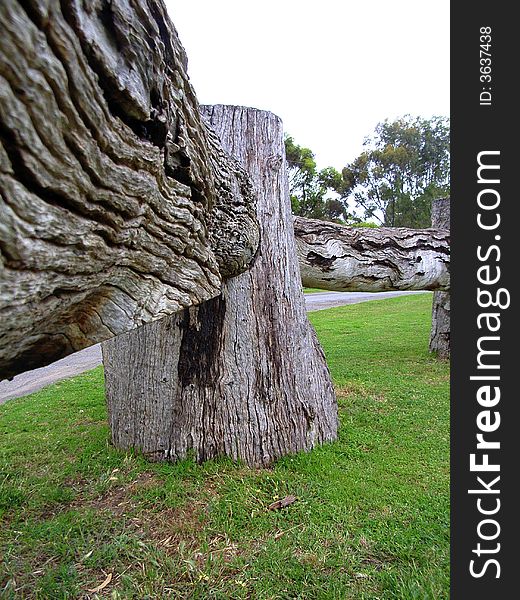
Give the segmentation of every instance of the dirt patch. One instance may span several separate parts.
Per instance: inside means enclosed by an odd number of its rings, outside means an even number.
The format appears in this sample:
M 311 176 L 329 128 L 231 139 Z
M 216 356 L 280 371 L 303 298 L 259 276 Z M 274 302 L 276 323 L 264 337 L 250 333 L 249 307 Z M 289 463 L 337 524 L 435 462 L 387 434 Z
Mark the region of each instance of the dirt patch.
M 176 553 L 181 546 L 185 549 L 192 549 L 198 546 L 197 536 L 204 530 L 205 503 L 200 501 L 188 501 L 183 506 L 175 508 L 169 508 L 156 512 L 149 510 L 142 511 L 134 521 L 136 526 L 140 528 L 146 538 L 168 553 Z
M 359 395 L 357 394 L 366 395 L 368 393 L 365 387 L 361 384 L 355 383 L 354 382 L 341 386 L 334 386 L 334 390 L 337 397 L 347 398 L 353 395 Z
M 387 397 L 382 393 L 374 393 L 369 390 L 362 384 L 354 382 L 347 385 L 335 387 L 335 392 L 341 407 L 342 401 L 344 405 L 352 405 L 356 401 L 356 396 L 361 397 L 361 400 L 365 401 L 369 400 L 379 405 L 387 404 Z
M 118 485 L 114 485 L 101 495 L 93 498 L 86 498 L 83 492 L 92 484 L 84 479 L 78 481 L 70 482 L 70 486 L 78 492 L 78 496 L 69 506 L 70 509 L 92 509 L 98 511 L 110 511 L 115 517 L 127 514 L 138 507 L 138 504 L 132 497 L 137 491 L 157 486 L 163 482 L 153 473 L 144 471 L 129 483 Z M 108 479 L 117 480 L 118 469 L 112 472 Z

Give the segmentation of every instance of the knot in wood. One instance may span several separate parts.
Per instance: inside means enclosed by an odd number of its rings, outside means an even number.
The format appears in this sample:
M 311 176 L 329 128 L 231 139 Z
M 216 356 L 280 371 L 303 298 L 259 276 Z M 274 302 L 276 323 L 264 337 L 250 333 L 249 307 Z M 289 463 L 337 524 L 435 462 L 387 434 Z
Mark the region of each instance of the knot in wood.
M 273 171 L 278 171 L 282 167 L 283 161 L 283 157 L 280 155 L 273 155 L 275 154 L 268 156 L 267 161 L 266 159 L 266 164 L 269 169 Z

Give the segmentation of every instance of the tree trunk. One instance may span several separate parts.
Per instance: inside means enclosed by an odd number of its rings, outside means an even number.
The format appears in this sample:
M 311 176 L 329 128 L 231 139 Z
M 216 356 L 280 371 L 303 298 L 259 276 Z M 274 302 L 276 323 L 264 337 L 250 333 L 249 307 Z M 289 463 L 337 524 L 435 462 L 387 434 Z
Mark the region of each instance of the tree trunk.
M 317 444 L 335 439 L 337 430 L 337 405 L 325 358 L 306 315 L 299 275 L 292 225 L 281 120 L 270 113 L 247 108 L 217 106 L 205 108 L 204 112 L 226 148 L 244 165 L 256 188 L 258 197 L 257 215 L 261 228 L 261 245 L 252 269 L 226 282 L 221 297 L 103 343 L 107 397 L 113 444 L 122 449 L 137 448 L 154 460 L 177 460 L 193 452 L 198 462 L 222 455 L 245 461 L 250 466 L 267 465 L 283 455 L 309 449 Z
M 244 170 L 223 151 L 217 139 L 201 119 L 198 104 L 186 73 L 187 59 L 161 0 L 99 0 L 90 3 L 77 0 L 9 0 L 0 2 L 0 292 L 0 378 L 47 364 L 72 352 L 220 294 L 222 279 L 247 270 L 259 243 L 252 189 Z
M 429 348 L 431 352 L 436 352 L 438 357 L 442 359 L 448 359 L 450 356 L 450 293 L 438 291 L 434 293 L 432 312 L 432 326 L 431 330 Z M 432 205 L 432 226 L 441 228 L 450 231 L 450 198 L 436 199 Z
M 449 232 L 438 229 L 378 228 L 356 228 L 300 217 L 294 217 L 294 229 L 303 286 L 338 291 L 354 291 L 375 292 L 393 290 L 449 290 L 450 281 L 449 266 Z

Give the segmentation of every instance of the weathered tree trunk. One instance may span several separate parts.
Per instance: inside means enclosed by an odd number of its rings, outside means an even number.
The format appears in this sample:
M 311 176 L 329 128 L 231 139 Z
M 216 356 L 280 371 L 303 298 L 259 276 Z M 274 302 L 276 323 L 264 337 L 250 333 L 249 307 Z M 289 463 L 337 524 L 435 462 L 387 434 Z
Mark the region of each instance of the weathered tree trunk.
M 225 147 L 244 165 L 256 187 L 258 198 L 257 215 L 261 228 L 261 243 L 253 269 L 226 282 L 221 297 L 103 343 L 107 399 L 113 444 L 122 449 L 137 448 L 154 460 L 173 460 L 184 457 L 192 450 L 198 462 L 222 455 L 242 460 L 251 466 L 267 465 L 280 456 L 311 448 L 317 444 L 335 439 L 337 428 L 337 408 L 333 388 L 322 350 L 307 319 L 300 281 L 292 225 L 281 120 L 270 113 L 239 107 L 214 106 L 204 110 Z
M 450 293 L 438 291 L 434 293 L 432 312 L 432 326 L 431 330 L 429 348 L 431 352 L 436 352 L 438 357 L 442 359 L 448 359 L 450 356 Z M 444 229 L 450 231 L 450 198 L 436 199 L 432 205 L 432 226 Z
M 376 228 L 356 228 L 300 217 L 294 217 L 294 229 L 303 286 L 330 290 L 375 292 L 391 290 L 448 290 L 450 285 L 449 262 L 449 232 L 440 229 Z
M 41 366 L 82 348 L 220 294 L 222 279 L 245 271 L 259 244 L 252 189 L 243 170 L 224 153 L 216 137 L 201 120 L 198 104 L 186 74 L 187 59 L 161 0 L 99 0 L 90 3 L 77 0 L 2 0 L 0 8 L 0 378 Z

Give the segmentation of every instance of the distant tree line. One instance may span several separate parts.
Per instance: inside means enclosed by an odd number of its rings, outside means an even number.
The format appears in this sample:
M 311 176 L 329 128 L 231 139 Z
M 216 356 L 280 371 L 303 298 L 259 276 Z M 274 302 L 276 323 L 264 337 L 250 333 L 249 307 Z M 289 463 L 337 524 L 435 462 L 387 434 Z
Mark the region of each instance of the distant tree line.
M 377 125 L 373 134 L 365 139 L 362 152 L 355 160 L 344 167 L 341 172 L 332 167 L 318 170 L 314 154 L 310 149 L 297 145 L 292 137 L 286 135 L 285 144 L 288 166 L 292 208 L 295 215 L 341 223 L 358 224 L 365 218 L 369 223 L 387 226 L 420 228 L 429 227 L 431 222 L 431 204 L 433 199 L 449 195 L 450 181 L 450 127 L 448 118 L 437 116 L 428 119 L 407 115 L 394 121 L 385 120 Z

